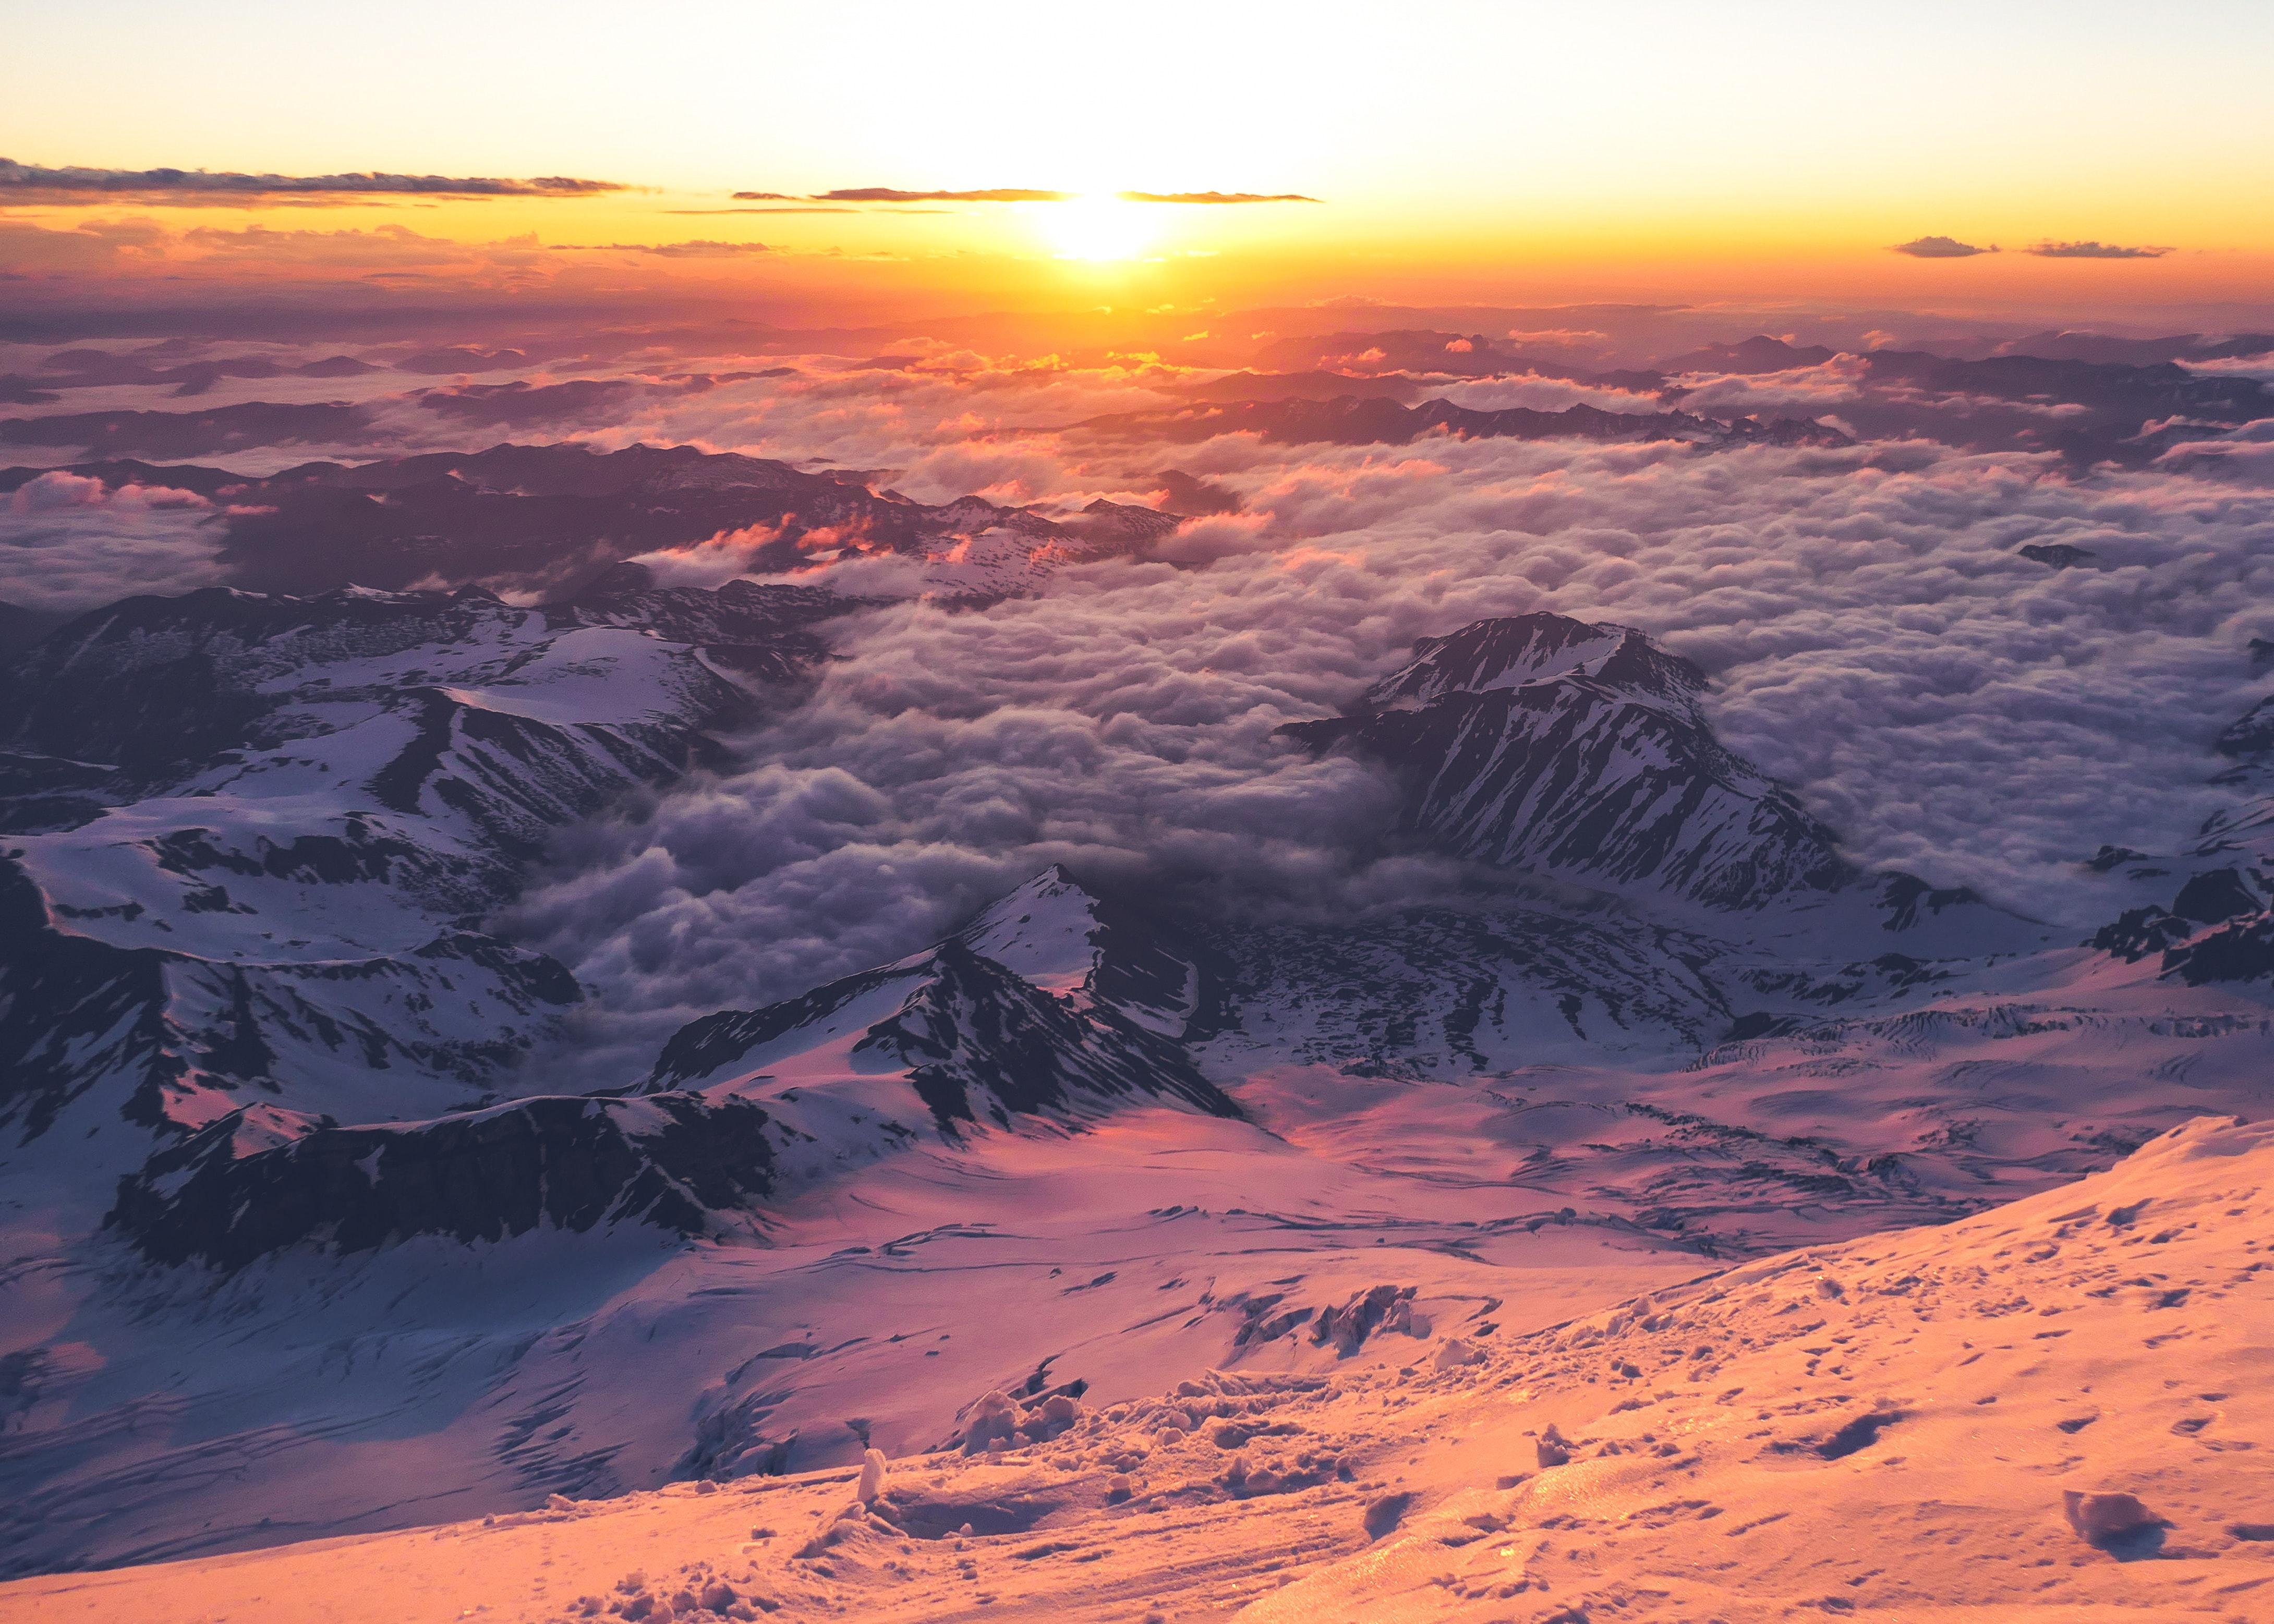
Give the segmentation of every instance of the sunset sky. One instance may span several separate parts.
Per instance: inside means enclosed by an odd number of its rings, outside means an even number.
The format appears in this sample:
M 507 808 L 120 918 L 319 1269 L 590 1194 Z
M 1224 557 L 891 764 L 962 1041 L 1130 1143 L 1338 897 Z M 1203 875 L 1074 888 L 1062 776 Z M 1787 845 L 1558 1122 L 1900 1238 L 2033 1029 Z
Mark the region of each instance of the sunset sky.
M 2208 307 L 2262 298 L 2274 268 L 2274 7 L 2229 0 L 2161 9 L 2105 4 L 1591 5 L 1310 6 L 1297 26 L 1278 6 L 855 5 L 403 4 L 306 26 L 304 8 L 249 0 L 194 11 L 138 1 L 100 7 L 11 7 L 17 74 L 0 112 L 0 155 L 35 169 L 200 169 L 308 177 L 350 172 L 606 181 L 625 189 L 574 199 L 230 195 L 15 186 L 0 194 L 0 259 L 34 279 L 418 275 L 482 281 L 639 274 L 791 300 L 1038 307 L 1102 298 L 1152 303 L 1359 295 L 1404 299 L 1816 297 L 1956 308 Z M 918 192 L 1042 189 L 1083 194 L 1078 202 L 809 201 L 838 189 Z M 1122 192 L 1299 194 L 1313 201 L 1204 204 L 1119 202 Z M 1929 237 L 2001 252 L 1923 259 L 1890 251 Z M 2046 243 L 2135 252 L 2046 258 Z M 469 260 L 433 243 L 483 245 Z
M 2274 0 L 0 0 L 0 1620 L 947 1624 L 1339 1624 L 1871 1617 L 2203 1618 L 2274 1573 L 2273 1515 L 2273 1207 L 2274 946 Z

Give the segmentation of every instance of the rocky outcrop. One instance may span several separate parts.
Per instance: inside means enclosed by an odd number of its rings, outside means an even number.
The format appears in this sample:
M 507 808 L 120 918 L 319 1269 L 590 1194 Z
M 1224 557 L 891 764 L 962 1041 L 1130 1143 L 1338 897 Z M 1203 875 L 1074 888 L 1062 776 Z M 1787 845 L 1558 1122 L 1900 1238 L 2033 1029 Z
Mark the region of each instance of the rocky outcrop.
M 285 1122 L 277 1144 L 278 1121 L 235 1111 L 154 1157 L 122 1182 L 106 1223 L 152 1261 L 173 1266 L 195 1261 L 231 1271 L 289 1247 L 310 1244 L 349 1254 L 422 1236 L 495 1242 L 545 1227 L 583 1232 L 607 1223 L 638 1222 L 684 1235 L 704 1234 L 772 1189 L 773 1160 L 765 1111 L 747 1101 L 664 1093 L 635 1099 L 544 1096 L 421 1123 L 344 1128 L 326 1121 Z

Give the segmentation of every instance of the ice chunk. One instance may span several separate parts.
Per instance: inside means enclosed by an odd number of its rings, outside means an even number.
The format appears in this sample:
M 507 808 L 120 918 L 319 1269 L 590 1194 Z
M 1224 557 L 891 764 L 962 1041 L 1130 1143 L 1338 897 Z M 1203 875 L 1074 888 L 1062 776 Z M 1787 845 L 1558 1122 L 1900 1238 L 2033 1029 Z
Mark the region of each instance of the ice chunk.
M 2123 1492 L 2089 1492 L 2071 1490 L 2063 1492 L 2066 1520 L 2079 1536 L 2097 1545 L 2159 1525 L 2161 1522 L 2133 1494 Z
M 1005 1447 L 1016 1430 L 1018 1411 L 1016 1402 L 998 1388 L 985 1394 L 975 1403 L 966 1430 L 964 1447 L 967 1453 L 975 1454 Z
M 1462 1368 L 1482 1362 L 1485 1357 L 1482 1352 L 1460 1337 L 1449 1338 L 1439 1349 L 1434 1357 L 1435 1367 L 1441 1372 Z
M 1410 1492 L 1395 1492 L 1380 1497 L 1368 1505 L 1364 1515 L 1363 1526 L 1369 1539 L 1378 1540 L 1395 1530 L 1402 1521 L 1414 1497 Z

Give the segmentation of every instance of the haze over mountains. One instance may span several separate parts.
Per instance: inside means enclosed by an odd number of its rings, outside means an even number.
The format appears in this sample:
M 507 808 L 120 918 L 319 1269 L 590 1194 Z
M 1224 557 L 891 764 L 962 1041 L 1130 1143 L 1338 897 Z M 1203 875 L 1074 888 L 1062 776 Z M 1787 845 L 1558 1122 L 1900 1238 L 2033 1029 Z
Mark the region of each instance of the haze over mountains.
M 1645 1597 L 1691 1521 L 1821 1522 L 1796 1471 L 1840 1475 L 1841 1505 L 1900 1516 L 1865 1461 L 1926 1475 L 1962 1443 L 1959 1364 L 1994 1299 L 2051 1293 L 2112 1336 L 2216 1342 L 2183 1405 L 2147 1357 L 2001 1348 L 1996 1426 L 2055 1519 L 2062 1485 L 2143 1484 L 2175 1550 L 2153 1605 L 2263 1578 L 2259 1417 L 2236 1375 L 2266 1312 L 2248 1178 L 2265 1114 L 2274 1051 L 2271 345 L 2263 335 L 1752 333 L 1711 313 L 1551 312 L 1258 312 L 1179 350 L 1000 345 L 987 322 L 838 335 L 569 333 L 8 345 L 0 492 L 0 1134 L 5 1571 L 45 1575 L 494 1516 L 511 1532 L 578 1522 L 580 1589 L 468 1560 L 480 1594 L 531 1619 L 847 1605 L 942 1618 L 983 1608 L 960 1568 L 1022 1575 L 1097 1546 L 1093 1590 L 990 1579 L 1004 1604 L 1118 1618 L 1163 1566 L 1127 1519 L 1213 1508 L 1287 1557 L 1272 1576 L 1197 1527 L 1186 1555 L 1192 1607 L 1419 1607 L 1477 1618 L 1722 1605 L 1707 1563 Z M 1637 1530 L 1570 1569 L 1532 1549 L 1600 1491 Z M 650 1516 L 718 1554 L 668 1590 L 618 1519 Z M 1868 1583 L 1823 1554 L 1778 1571 L 1784 1601 Z M 868 1452 L 937 1455 L 835 1515 Z M 2165 1405 L 2195 1431 L 2064 1430 Z M 1742 1449 L 1713 1428 L 1739 1409 L 1768 1430 Z

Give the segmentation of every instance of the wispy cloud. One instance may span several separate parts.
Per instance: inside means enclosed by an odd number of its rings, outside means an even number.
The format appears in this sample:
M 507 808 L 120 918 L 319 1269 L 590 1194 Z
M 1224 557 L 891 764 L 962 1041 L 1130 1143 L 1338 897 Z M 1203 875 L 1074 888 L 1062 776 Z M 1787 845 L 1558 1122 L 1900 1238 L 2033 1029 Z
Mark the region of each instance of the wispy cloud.
M 621 243 L 602 244 L 566 244 L 554 245 L 556 252 L 619 252 L 641 253 L 672 259 L 706 259 L 727 258 L 772 252 L 766 244 L 755 242 L 734 242 L 708 239 L 693 239 L 672 243 L 646 244 Z
M 1058 190 L 1006 187 L 954 190 L 907 190 L 886 187 L 862 187 L 832 190 L 796 199 L 787 194 L 759 192 L 739 192 L 732 194 L 735 201 L 800 201 L 827 204 L 939 202 L 1036 203 L 1070 201 L 1088 194 Z M 1297 193 L 1269 194 L 1211 191 L 1168 192 L 1126 191 L 1113 194 L 1121 200 L 1138 203 L 1209 205 L 1318 202 L 1316 198 Z
M 1210 191 L 1162 193 L 1138 192 L 1124 192 L 1118 194 L 1121 200 L 1147 203 L 1190 204 L 1253 204 L 1293 202 L 1315 203 L 1321 199 L 1304 194 L 1261 194 L 1244 192 L 1224 192 Z
M 2123 246 L 2088 240 L 2067 242 L 2040 242 L 2030 245 L 2022 251 L 2037 257 L 2058 259 L 2132 259 L 2161 258 L 2174 252 L 2172 247 L 2155 245 Z
M 520 179 L 411 175 L 376 172 L 302 177 L 158 168 L 140 171 L 76 166 L 44 169 L 0 158 L 0 195 L 14 192 L 273 195 L 410 194 L 450 196 L 582 197 L 627 191 L 620 183 L 563 177 Z
M 1995 244 L 1984 249 L 1946 236 L 1925 236 L 1893 247 L 1892 252 L 1916 258 L 1931 259 L 1948 259 L 1969 257 L 2000 252 Z
M 812 200 L 825 202 L 866 202 L 895 203 L 937 201 L 979 202 L 1049 202 L 1067 200 L 1078 194 L 1059 191 L 1019 188 L 913 191 L 885 187 L 863 187 L 833 190 L 817 194 Z

